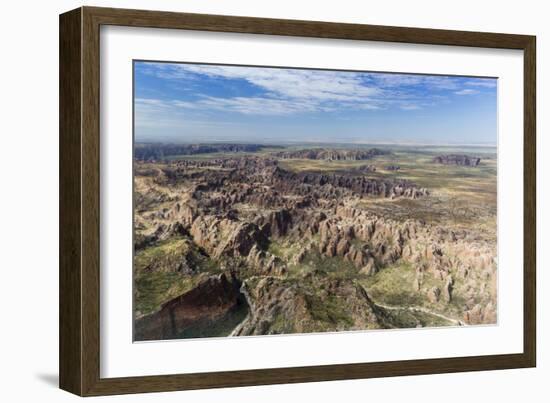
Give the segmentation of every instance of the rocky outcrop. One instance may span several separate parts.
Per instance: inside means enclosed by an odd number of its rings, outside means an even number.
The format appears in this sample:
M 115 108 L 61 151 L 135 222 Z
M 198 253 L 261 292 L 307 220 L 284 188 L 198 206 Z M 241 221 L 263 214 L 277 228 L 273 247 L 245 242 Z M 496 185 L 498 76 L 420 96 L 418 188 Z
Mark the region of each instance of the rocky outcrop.
M 255 245 L 250 251 L 246 259 L 246 263 L 250 268 L 254 269 L 255 273 L 262 275 L 283 275 L 286 273 L 287 269 L 285 262 L 278 257 L 270 253 L 259 248 Z
M 225 218 L 221 218 L 214 216 L 199 216 L 192 224 L 189 232 L 195 243 L 206 250 L 212 257 L 217 258 L 224 256 L 247 256 L 252 248 L 256 245 L 265 248 L 268 242 L 266 234 L 256 224 L 240 222 Z
M 387 154 L 390 152 L 376 148 L 361 150 L 363 149 L 335 149 L 315 148 L 313 149 L 306 149 L 291 151 L 283 151 L 271 154 L 275 157 L 283 159 L 301 159 L 324 160 L 367 160 L 379 155 Z
M 432 304 L 439 302 L 441 295 L 441 291 L 438 287 L 434 286 L 435 287 L 430 288 L 427 293 L 427 296 L 429 300 Z
M 270 236 L 275 237 L 281 237 L 287 235 L 287 234 L 293 223 L 292 216 L 287 208 L 275 211 L 271 212 L 266 215 L 261 217 L 258 221 L 259 226 L 265 225 L 266 230 Z
M 377 273 L 378 271 L 374 258 L 370 257 L 369 257 L 367 261 L 367 263 L 360 271 L 360 273 L 369 276 L 371 276 Z
M 443 298 L 445 302 L 450 303 L 452 300 L 452 296 L 454 281 L 452 277 L 453 276 L 447 276 L 447 281 L 446 279 L 445 285 L 443 289 Z
M 495 305 L 491 301 L 487 305 L 483 306 L 480 304 L 475 304 L 472 308 L 467 310 L 464 314 L 464 321 L 469 324 L 496 323 L 497 317 L 496 309 Z
M 313 274 L 305 278 L 299 283 L 289 283 L 274 277 L 265 277 L 254 284 L 247 282 L 243 283 L 242 291 L 245 295 L 250 307 L 249 315 L 233 332 L 234 336 L 292 333 L 304 333 L 313 331 L 334 330 L 359 330 L 392 327 L 380 312 L 362 287 L 355 284 L 350 280 L 330 280 Z
M 355 172 L 363 173 L 367 173 L 376 172 L 376 166 L 374 165 L 362 165 L 354 169 Z
M 204 161 L 197 161 L 196 165 L 191 161 L 183 161 L 164 167 L 162 177 L 169 182 L 191 181 L 196 183 L 190 190 L 191 197 L 203 210 L 212 211 L 226 210 L 236 203 L 249 203 L 265 208 L 302 209 L 308 207 L 315 207 L 321 199 L 332 203 L 337 200 L 355 195 L 361 197 L 406 197 L 415 198 L 430 195 L 427 189 L 418 187 L 413 183 L 407 180 L 371 178 L 367 174 L 375 171 L 375 167 L 370 165 L 362 166 L 356 169 L 350 169 L 347 173 L 299 172 L 292 172 L 280 167 L 276 160 L 258 157 L 209 160 L 206 168 Z
M 218 276 L 212 276 L 207 278 L 190 291 L 163 304 L 159 311 L 135 320 L 135 340 L 139 341 L 180 338 L 187 332 L 192 331 L 196 334 L 200 334 L 201 330 L 220 322 L 227 321 L 233 328 L 239 322 L 231 324 L 233 317 L 240 321 L 243 315 L 238 315 L 247 309 L 246 301 L 240 292 L 241 283 L 233 276 L 222 274 Z M 227 334 L 231 330 L 226 330 Z
M 474 245 L 461 234 L 447 231 L 412 220 L 397 222 L 371 215 L 366 211 L 341 204 L 329 213 L 298 214 L 285 209 L 268 212 L 252 225 L 229 219 L 210 216 L 198 216 L 189 231 L 194 241 L 213 257 L 242 257 L 255 274 L 266 276 L 282 276 L 288 271 L 288 265 L 299 265 L 310 251 L 331 258 L 340 258 L 356 267 L 358 273 L 370 277 L 386 267 L 401 262 L 409 264 L 417 271 L 411 288 L 433 303 L 444 302 L 449 305 L 457 292 L 461 295 L 478 295 L 481 291 L 480 287 L 485 287 L 485 293 L 495 287 L 496 269 L 493 259 L 494 249 Z M 308 242 L 294 253 L 284 257 L 274 256 L 267 251 L 269 239 L 301 239 L 306 233 Z M 433 278 L 439 285 L 431 288 L 424 288 L 425 276 Z M 475 310 L 470 315 L 474 324 L 480 317 Z M 467 301 L 465 312 L 473 309 L 474 305 Z M 455 278 L 461 278 L 460 285 L 456 283 Z
M 167 156 L 190 155 L 221 152 L 226 153 L 251 152 L 256 152 L 261 150 L 266 147 L 273 148 L 278 146 L 253 144 L 236 144 L 232 143 L 228 144 L 178 144 L 156 143 L 136 143 L 134 150 L 134 159 L 142 161 L 162 161 Z
M 481 158 L 464 155 L 451 154 L 449 155 L 441 155 L 434 158 L 433 161 L 435 163 L 447 165 L 454 165 L 475 167 L 479 165 Z
M 423 188 L 418 188 L 411 182 L 403 180 L 386 180 L 374 179 L 363 176 L 358 176 L 335 174 L 328 174 L 303 172 L 298 174 L 290 173 L 283 174 L 279 185 L 284 192 L 291 189 L 299 194 L 303 194 L 317 188 L 321 195 L 331 196 L 338 193 L 340 189 L 351 191 L 351 193 L 361 196 L 396 197 L 400 196 L 407 197 L 417 197 L 424 196 L 429 194 L 428 190 Z M 340 190 L 339 195 L 346 195 Z
M 208 258 L 202 252 L 191 240 L 186 237 L 179 237 L 172 239 L 168 242 L 157 245 L 148 253 L 140 250 L 136 251 L 134 266 L 137 271 L 149 273 L 155 272 L 172 273 L 179 273 L 185 275 L 190 275 L 195 274 Z

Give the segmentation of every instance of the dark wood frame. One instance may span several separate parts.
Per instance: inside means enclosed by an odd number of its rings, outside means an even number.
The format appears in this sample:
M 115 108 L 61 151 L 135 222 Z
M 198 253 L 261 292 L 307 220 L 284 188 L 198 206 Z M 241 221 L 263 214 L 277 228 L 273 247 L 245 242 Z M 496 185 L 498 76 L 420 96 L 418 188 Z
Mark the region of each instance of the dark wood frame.
M 532 367 L 536 365 L 536 79 L 536 40 L 533 36 L 319 22 L 101 8 L 83 7 L 60 15 L 60 336 L 60 388 L 82 396 L 162 391 L 335 380 Z M 99 225 L 100 158 L 99 143 L 99 99 L 100 81 L 99 38 L 101 25 L 113 25 L 294 36 L 511 49 L 519 49 L 524 51 L 524 335 L 524 351 L 520 354 L 513 354 L 301 367 L 118 378 L 100 378 L 99 255 L 100 236 Z

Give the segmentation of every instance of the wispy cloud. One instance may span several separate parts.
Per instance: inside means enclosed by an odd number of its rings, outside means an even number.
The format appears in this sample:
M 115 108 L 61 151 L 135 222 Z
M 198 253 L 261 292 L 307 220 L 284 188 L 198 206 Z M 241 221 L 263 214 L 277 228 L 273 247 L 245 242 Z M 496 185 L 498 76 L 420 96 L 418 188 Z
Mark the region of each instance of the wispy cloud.
M 404 104 L 400 106 L 400 109 L 405 110 L 417 110 L 422 109 L 422 107 L 418 105 L 414 104 Z
M 210 65 L 143 62 L 138 65 L 141 73 L 161 79 L 174 81 L 173 87 L 184 82 L 190 86 L 205 80 L 215 80 L 210 82 L 211 86 L 235 85 L 239 88 L 240 83 L 246 83 L 252 88 L 258 89 L 257 93 L 247 94 L 212 93 L 196 91 L 186 91 L 188 95 L 172 99 L 148 99 L 144 97 L 135 101 L 144 114 L 150 114 L 161 108 L 170 108 L 176 111 L 184 110 L 229 112 L 248 115 L 270 116 L 320 112 L 327 113 L 364 110 L 371 111 L 395 108 L 401 110 L 410 111 L 432 107 L 441 103 L 449 102 L 449 95 L 470 95 L 480 93 L 477 89 L 468 88 L 472 86 L 489 89 L 497 80 L 412 74 L 370 73 L 296 69 Z
M 151 141 L 197 141 L 214 140 L 278 141 L 341 141 L 354 138 L 359 141 L 396 139 L 405 140 L 431 139 L 436 141 L 461 139 L 465 141 L 494 141 L 496 134 L 496 79 L 468 77 L 338 71 L 280 68 L 137 62 L 135 66 L 135 139 Z
M 429 91 L 452 90 L 460 88 L 462 79 L 460 77 L 446 76 L 435 76 L 416 74 L 372 73 L 367 73 L 366 75 L 371 82 L 378 88 L 398 88 L 404 91 L 410 90 L 413 87 L 421 87 Z
M 243 80 L 266 91 L 273 97 L 294 98 L 324 101 L 353 101 L 364 100 L 370 97 L 381 94 L 381 90 L 364 84 L 360 74 L 349 73 L 344 75 L 338 72 L 330 71 L 246 67 L 234 66 L 221 66 L 182 64 L 146 63 L 146 73 L 154 74 L 161 78 L 176 79 L 190 79 L 196 75 L 219 78 Z
M 497 80 L 495 79 L 480 79 L 482 78 L 474 80 L 466 81 L 464 84 L 468 86 L 482 87 L 489 88 L 496 88 L 497 84 Z
M 474 95 L 479 93 L 479 91 L 478 90 L 470 89 L 465 89 L 458 91 L 454 92 L 454 94 L 459 95 Z
M 310 100 L 288 100 L 258 97 L 241 97 L 225 98 L 207 97 L 206 99 L 197 101 L 197 105 L 215 110 L 236 112 L 244 114 L 263 115 L 285 115 L 297 113 L 311 112 L 320 110 L 323 107 Z
M 142 116 L 160 112 L 169 112 L 173 113 L 182 112 L 185 110 L 206 110 L 226 112 L 234 112 L 247 115 L 262 115 L 266 116 L 275 115 L 288 115 L 292 114 L 323 111 L 328 112 L 332 110 L 330 106 L 321 105 L 311 100 L 291 100 L 260 97 L 238 97 L 226 98 L 205 96 L 198 100 L 193 102 L 174 100 L 146 99 L 139 98 L 135 100 L 136 110 L 136 115 Z M 376 106 L 364 105 L 360 105 L 361 109 L 376 109 Z

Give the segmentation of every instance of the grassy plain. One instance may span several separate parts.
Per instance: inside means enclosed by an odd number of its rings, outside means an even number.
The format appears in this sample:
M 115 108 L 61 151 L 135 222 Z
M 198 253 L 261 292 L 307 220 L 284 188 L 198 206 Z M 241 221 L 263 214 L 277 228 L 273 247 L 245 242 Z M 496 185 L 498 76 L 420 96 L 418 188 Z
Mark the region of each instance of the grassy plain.
M 390 154 L 377 156 L 370 160 L 362 161 L 333 161 L 292 159 L 280 161 L 281 166 L 296 172 L 301 171 L 336 173 L 343 173 L 363 165 L 375 165 L 376 172 L 363 173 L 369 177 L 383 179 L 404 179 L 414 182 L 417 186 L 429 189 L 431 197 L 418 199 L 400 198 L 393 200 L 378 198 L 365 198 L 358 202 L 360 206 L 378 215 L 395 219 L 421 219 L 431 223 L 448 225 L 458 228 L 470 228 L 473 224 L 487 236 L 494 236 L 496 227 L 497 187 L 497 168 L 496 151 L 492 148 L 483 148 L 475 154 L 482 157 L 479 167 L 434 164 L 432 159 L 440 153 L 440 149 L 419 150 L 412 148 L 393 150 Z M 467 148 L 450 148 L 447 152 L 471 155 L 471 150 Z M 386 169 L 392 165 L 399 166 L 399 170 Z

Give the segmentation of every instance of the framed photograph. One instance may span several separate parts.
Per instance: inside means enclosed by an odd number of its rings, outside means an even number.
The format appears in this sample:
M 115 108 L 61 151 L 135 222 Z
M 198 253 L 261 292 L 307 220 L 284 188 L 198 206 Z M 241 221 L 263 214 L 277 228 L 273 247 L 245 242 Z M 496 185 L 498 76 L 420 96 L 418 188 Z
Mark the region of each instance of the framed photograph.
M 84 396 L 532 367 L 536 364 L 535 284 L 536 256 L 535 36 L 84 7 L 60 15 L 60 388 Z

